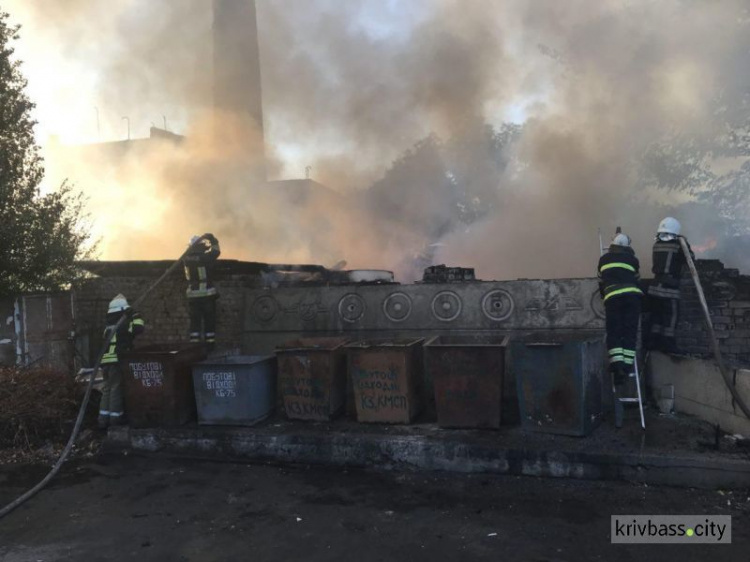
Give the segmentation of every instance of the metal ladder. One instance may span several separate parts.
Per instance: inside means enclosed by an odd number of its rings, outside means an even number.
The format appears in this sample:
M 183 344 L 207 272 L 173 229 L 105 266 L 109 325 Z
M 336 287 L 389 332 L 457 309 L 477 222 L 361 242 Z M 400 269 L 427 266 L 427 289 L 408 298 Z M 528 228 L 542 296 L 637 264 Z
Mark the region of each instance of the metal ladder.
M 617 393 L 616 388 L 613 383 L 613 391 L 615 399 L 616 400 L 622 403 L 633 403 L 637 402 L 638 404 L 640 416 L 640 421 L 642 429 L 645 430 L 645 421 L 641 389 L 638 363 L 637 356 L 634 365 L 634 372 L 629 374 L 629 378 L 635 377 L 636 383 L 637 396 L 627 397 L 619 397 Z

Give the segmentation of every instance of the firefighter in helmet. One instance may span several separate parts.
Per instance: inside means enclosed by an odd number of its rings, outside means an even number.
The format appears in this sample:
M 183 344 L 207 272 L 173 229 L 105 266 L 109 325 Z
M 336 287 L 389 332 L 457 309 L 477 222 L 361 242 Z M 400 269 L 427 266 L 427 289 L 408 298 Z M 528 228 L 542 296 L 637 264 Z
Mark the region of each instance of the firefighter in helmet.
M 119 361 L 119 355 L 123 352 L 132 350 L 134 339 L 145 330 L 144 322 L 139 313 L 132 309 L 123 294 L 117 294 L 109 304 L 104 335 L 105 340 L 112 336 L 106 351 L 102 358 L 101 363 L 104 381 L 102 392 L 98 422 L 99 427 L 103 429 L 110 425 L 118 425 L 123 423 L 124 409 L 122 386 L 122 367 Z M 120 322 L 123 316 L 127 318 Z
M 639 262 L 631 246 L 631 239 L 625 233 L 618 233 L 613 240 L 607 252 L 601 256 L 598 266 L 599 290 L 605 305 L 607 345 L 610 369 L 612 373 L 615 411 L 615 425 L 621 428 L 623 415 L 622 404 L 619 399 L 623 385 L 634 371 L 638 327 L 640 317 L 642 292 L 639 286 Z
M 216 335 L 216 301 L 218 297 L 218 293 L 213 281 L 213 268 L 220 253 L 219 241 L 212 234 L 208 233 L 201 236 L 193 236 L 190 241 L 190 247 L 183 259 L 184 270 L 188 284 L 187 293 L 190 321 L 189 336 L 191 342 L 200 342 L 203 338 L 209 350 L 214 348 Z
M 687 262 L 680 243 L 681 227 L 679 221 L 671 217 L 667 217 L 659 224 L 653 248 L 652 269 L 655 278 L 653 283 L 648 289 L 648 303 L 650 314 L 650 320 L 645 335 L 647 349 L 658 350 L 667 353 L 677 352 L 675 333 L 679 316 L 680 286 L 680 279 Z M 692 251 L 688 245 L 692 257 Z

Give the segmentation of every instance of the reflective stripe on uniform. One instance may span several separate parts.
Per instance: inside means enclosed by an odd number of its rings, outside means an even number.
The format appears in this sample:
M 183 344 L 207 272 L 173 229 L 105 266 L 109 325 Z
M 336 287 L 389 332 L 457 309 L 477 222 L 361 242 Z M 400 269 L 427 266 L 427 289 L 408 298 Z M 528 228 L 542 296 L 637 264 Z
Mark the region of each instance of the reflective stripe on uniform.
M 103 365 L 115 363 L 118 361 L 116 350 L 117 334 L 113 334 L 109 347 L 106 353 L 102 357 L 100 364 Z
M 207 272 L 205 267 L 197 267 L 197 271 L 199 279 L 199 291 L 207 291 Z
M 623 348 L 612 348 L 610 349 L 609 350 L 609 355 L 620 354 L 621 354 L 624 352 Z
M 632 272 L 636 272 L 635 268 L 628 264 L 620 262 L 614 262 L 602 266 L 600 269 L 600 272 L 606 271 L 606 270 L 614 268 L 622 268 Z
M 609 298 L 617 295 L 630 293 L 642 295 L 642 291 L 636 287 L 626 287 L 626 288 L 615 290 L 610 293 L 606 294 L 603 300 L 606 302 Z
M 215 287 L 204 289 L 193 289 L 189 288 L 185 291 L 188 298 L 194 298 L 212 296 L 216 295 L 217 291 Z

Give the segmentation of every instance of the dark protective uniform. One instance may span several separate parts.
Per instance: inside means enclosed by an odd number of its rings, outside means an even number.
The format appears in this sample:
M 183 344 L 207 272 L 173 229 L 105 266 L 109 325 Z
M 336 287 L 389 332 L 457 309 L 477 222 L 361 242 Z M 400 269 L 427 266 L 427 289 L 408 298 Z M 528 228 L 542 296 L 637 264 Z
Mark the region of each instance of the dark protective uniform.
M 612 244 L 599 261 L 598 272 L 600 293 L 604 301 L 606 317 L 607 344 L 610 366 L 618 385 L 622 382 L 624 375 L 631 372 L 635 363 L 638 326 L 640 316 L 642 292 L 639 286 L 639 262 L 631 248 Z
M 651 350 L 657 350 L 667 353 L 673 353 L 677 351 L 675 335 L 679 316 L 680 288 L 680 280 L 683 270 L 687 263 L 679 239 L 664 241 L 657 239 L 653 247 L 653 260 L 652 271 L 655 277 L 653 283 L 648 290 L 648 306 L 650 313 L 650 319 L 646 335 L 646 347 Z
M 102 357 L 101 364 L 104 380 L 100 405 L 99 418 L 102 425 L 109 423 L 119 423 L 124 413 L 124 405 L 122 387 L 122 368 L 119 361 L 119 355 L 123 352 L 132 350 L 135 337 L 142 333 L 145 328 L 144 321 L 138 313 L 129 308 L 124 311 L 115 312 L 107 314 L 104 335 L 105 341 L 112 332 L 123 314 L 128 316 L 115 333 L 106 352 Z
M 211 234 L 206 234 L 202 239 L 194 244 L 183 259 L 185 275 L 188 282 L 187 293 L 190 321 L 190 331 L 189 336 L 191 342 L 200 342 L 202 338 L 210 348 L 214 347 L 216 335 L 216 301 L 218 297 L 218 293 L 213 281 L 214 274 L 213 269 L 216 261 L 220 254 L 219 241 Z

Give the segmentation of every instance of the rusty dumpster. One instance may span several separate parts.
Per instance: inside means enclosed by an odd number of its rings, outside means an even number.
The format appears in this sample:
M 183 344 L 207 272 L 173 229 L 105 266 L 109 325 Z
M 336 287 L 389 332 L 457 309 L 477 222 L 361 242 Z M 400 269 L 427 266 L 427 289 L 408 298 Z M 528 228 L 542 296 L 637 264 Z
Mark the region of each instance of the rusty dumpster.
M 203 345 L 158 344 L 145 347 L 122 354 L 123 381 L 126 411 L 129 423 L 133 427 L 178 426 L 195 419 L 196 411 L 191 368 L 193 364 L 206 358 L 206 350 Z
M 349 377 L 353 387 L 358 422 L 410 423 L 420 411 L 422 406 L 423 350 L 424 337 L 411 339 L 373 340 L 359 341 L 346 346 Z
M 603 335 L 559 335 L 545 334 L 528 336 L 512 342 L 510 347 L 511 367 L 516 380 L 521 420 L 525 428 L 535 431 L 577 436 L 589 435 L 603 418 L 603 404 L 605 364 L 605 348 Z
M 343 346 L 348 342 L 349 338 L 333 337 L 303 338 L 286 342 L 276 349 L 278 372 L 278 384 L 283 397 L 284 407 L 288 418 L 301 420 L 328 421 L 341 413 L 345 405 L 346 387 L 346 354 Z
M 425 344 L 425 370 L 433 381 L 438 423 L 439 427 L 456 428 L 497 428 L 501 425 L 505 363 L 505 356 L 508 340 L 508 336 L 480 335 L 435 336 Z

